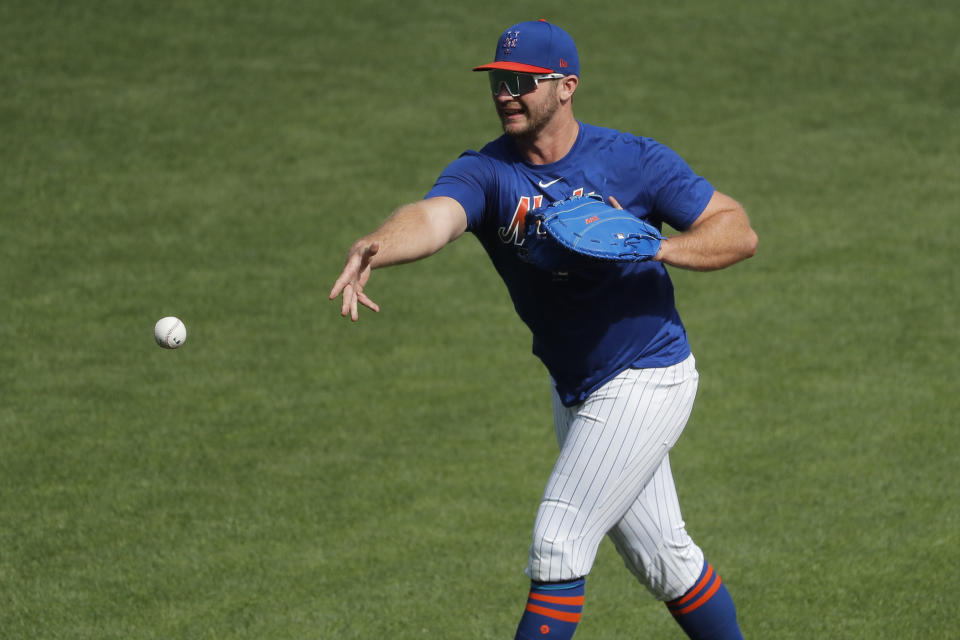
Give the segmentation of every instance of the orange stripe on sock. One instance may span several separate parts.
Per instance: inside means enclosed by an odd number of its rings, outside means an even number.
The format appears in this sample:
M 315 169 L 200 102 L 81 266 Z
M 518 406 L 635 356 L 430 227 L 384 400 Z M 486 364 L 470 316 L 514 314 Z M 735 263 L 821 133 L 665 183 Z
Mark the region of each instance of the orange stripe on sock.
M 673 611 L 673 615 L 683 615 L 692 612 L 708 601 L 716 592 L 720 588 L 722 581 L 718 575 L 717 579 L 710 589 L 701 597 L 683 609 Z
M 583 596 L 553 596 L 536 593 L 530 593 L 528 598 L 535 600 L 556 604 L 569 605 L 583 605 L 585 597 Z
M 712 566 L 708 565 L 707 570 L 703 577 L 686 595 L 679 599 L 668 603 L 668 607 L 672 609 L 681 606 L 698 595 L 698 594 L 710 580 L 714 573 Z
M 543 607 L 528 603 L 526 606 L 526 611 L 542 615 L 554 619 L 562 621 L 575 623 L 580 621 L 581 617 L 581 613 L 575 613 L 560 611 Z

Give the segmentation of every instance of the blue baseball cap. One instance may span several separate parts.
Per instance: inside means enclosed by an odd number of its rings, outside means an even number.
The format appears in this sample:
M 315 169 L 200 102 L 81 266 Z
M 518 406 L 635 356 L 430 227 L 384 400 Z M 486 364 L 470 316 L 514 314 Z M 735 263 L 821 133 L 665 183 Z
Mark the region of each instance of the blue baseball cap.
M 535 21 L 521 22 L 508 28 L 499 38 L 494 62 L 475 67 L 472 71 L 506 70 L 525 73 L 547 74 L 554 73 L 579 76 L 579 59 L 576 47 L 572 38 L 566 31 L 542 19 Z

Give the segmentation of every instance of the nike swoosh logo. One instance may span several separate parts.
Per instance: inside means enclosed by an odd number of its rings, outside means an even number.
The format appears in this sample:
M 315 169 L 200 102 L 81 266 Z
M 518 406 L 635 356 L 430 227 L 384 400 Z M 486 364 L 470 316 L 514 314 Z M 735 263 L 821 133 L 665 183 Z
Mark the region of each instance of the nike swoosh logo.
M 558 178 L 547 183 L 545 184 L 541 179 L 538 183 L 541 188 L 546 188 L 556 183 L 563 178 Z

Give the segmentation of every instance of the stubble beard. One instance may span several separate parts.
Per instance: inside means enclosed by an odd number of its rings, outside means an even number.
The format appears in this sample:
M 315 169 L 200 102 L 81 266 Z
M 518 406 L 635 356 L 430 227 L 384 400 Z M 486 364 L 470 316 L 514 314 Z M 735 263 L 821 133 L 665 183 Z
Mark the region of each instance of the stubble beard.
M 555 92 L 550 94 L 549 99 L 540 102 L 532 107 L 525 105 L 526 121 L 518 125 L 511 125 L 502 120 L 503 131 L 515 139 L 534 139 L 550 121 L 561 105 L 560 99 Z

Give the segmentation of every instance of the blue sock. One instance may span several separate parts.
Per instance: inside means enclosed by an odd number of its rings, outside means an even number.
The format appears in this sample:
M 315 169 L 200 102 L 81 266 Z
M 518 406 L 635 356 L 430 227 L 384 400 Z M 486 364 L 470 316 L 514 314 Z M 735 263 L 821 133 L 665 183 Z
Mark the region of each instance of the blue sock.
M 520 621 L 514 640 L 570 640 L 573 636 L 581 616 L 585 590 L 585 580 L 581 578 L 570 582 L 560 583 L 532 583 L 525 611 Z
M 665 604 L 689 638 L 696 640 L 744 640 L 736 620 L 736 611 L 732 598 L 720 578 L 709 564 L 704 561 L 704 568 L 694 587 L 681 597 Z

